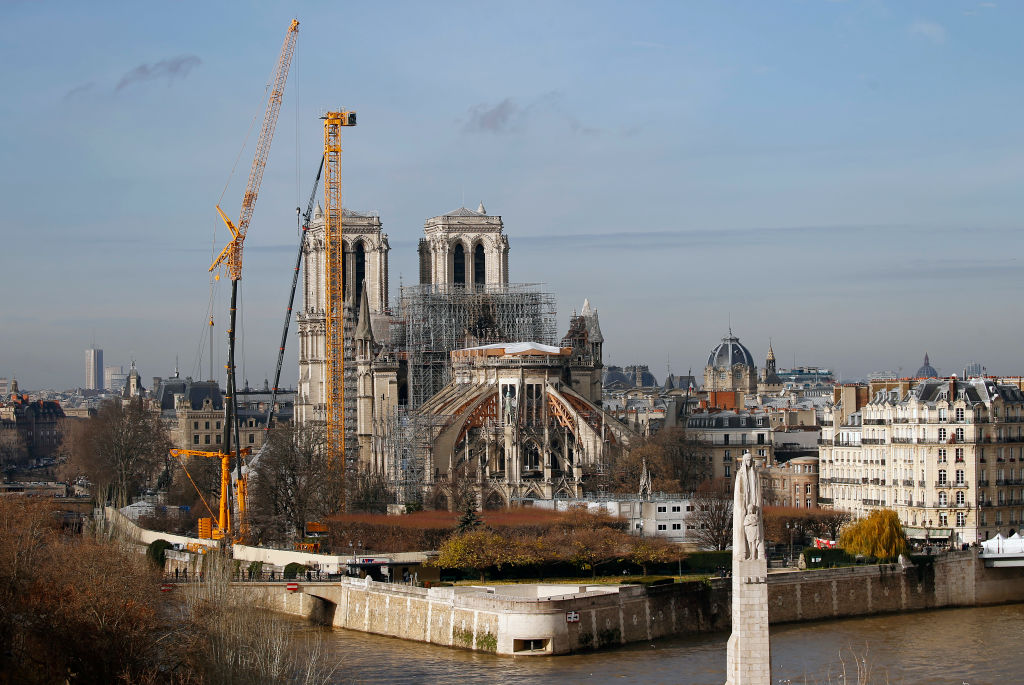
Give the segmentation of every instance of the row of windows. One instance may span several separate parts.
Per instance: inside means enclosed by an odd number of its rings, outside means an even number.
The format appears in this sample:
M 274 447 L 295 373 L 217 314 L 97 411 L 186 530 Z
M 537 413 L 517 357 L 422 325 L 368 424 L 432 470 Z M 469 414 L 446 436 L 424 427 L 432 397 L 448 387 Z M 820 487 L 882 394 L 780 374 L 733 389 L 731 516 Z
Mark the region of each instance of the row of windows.
M 203 436 L 203 444 L 207 445 L 211 444 L 211 434 L 207 434 Z M 255 444 L 255 433 L 248 433 L 248 444 Z M 200 434 L 193 434 L 193 445 L 200 445 Z M 216 434 L 214 444 L 221 444 L 222 440 L 221 434 Z
M 673 523 L 671 530 L 681 530 L 681 523 Z M 666 524 L 658 524 L 657 530 L 662 531 L 667 530 Z M 692 529 L 692 527 L 688 525 L 687 529 Z
M 681 505 L 671 505 L 671 512 L 676 513 L 681 512 Z M 666 513 L 668 505 L 660 505 L 656 508 L 659 513 Z M 693 511 L 693 507 L 690 505 L 686 505 L 686 511 L 689 512 Z

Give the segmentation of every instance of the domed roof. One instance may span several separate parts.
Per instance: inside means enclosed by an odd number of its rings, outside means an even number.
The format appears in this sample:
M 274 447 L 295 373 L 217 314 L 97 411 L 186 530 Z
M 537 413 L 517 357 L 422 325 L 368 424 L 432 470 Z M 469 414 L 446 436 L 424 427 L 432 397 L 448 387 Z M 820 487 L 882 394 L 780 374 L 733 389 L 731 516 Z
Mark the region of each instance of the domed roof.
M 729 335 L 722 338 L 722 342 L 711 351 L 708 359 L 707 366 L 718 367 L 730 367 L 736 364 L 744 364 L 755 369 L 755 364 L 752 356 L 748 349 L 740 343 L 738 338 L 732 335 L 731 330 Z
M 928 353 L 926 353 L 924 357 L 924 364 L 917 370 L 915 378 L 938 378 L 939 376 L 938 372 L 934 367 L 930 365 Z

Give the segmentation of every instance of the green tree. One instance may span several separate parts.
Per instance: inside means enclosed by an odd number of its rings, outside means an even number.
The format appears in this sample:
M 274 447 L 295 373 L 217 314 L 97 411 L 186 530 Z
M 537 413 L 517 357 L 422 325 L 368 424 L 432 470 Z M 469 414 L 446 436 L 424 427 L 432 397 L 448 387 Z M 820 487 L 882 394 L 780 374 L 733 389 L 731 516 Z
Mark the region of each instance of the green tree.
M 889 509 L 875 510 L 865 518 L 854 522 L 845 527 L 840 535 L 839 543 L 841 548 L 852 554 L 859 554 L 883 561 L 894 560 L 907 549 L 907 540 L 902 525 L 896 512 Z
M 628 559 L 633 563 L 641 566 L 644 576 L 648 576 L 648 565 L 666 563 L 678 557 L 679 553 L 675 545 L 663 540 L 643 537 L 632 537 L 628 546 Z
M 459 519 L 456 529 L 458 533 L 464 533 L 479 528 L 483 523 L 475 508 L 472 504 L 467 504 L 464 512 Z
M 571 535 L 562 543 L 562 558 L 577 566 L 582 570 L 590 570 L 592 577 L 596 577 L 598 566 L 615 560 L 625 556 L 628 544 L 628 535 L 610 528 L 600 527 L 580 530 Z
M 491 568 L 499 569 L 514 558 L 509 552 L 510 545 L 507 540 L 493 531 L 481 528 L 451 535 L 442 545 L 437 558 L 433 561 L 433 565 L 444 568 L 466 568 L 478 570 L 481 581 L 485 580 L 487 570 Z

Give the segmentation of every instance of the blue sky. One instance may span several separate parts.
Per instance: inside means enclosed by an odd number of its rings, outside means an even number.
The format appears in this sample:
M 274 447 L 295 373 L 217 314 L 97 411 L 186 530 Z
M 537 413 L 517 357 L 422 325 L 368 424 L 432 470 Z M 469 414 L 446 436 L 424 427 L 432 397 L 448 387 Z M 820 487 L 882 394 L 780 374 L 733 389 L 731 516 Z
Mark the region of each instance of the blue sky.
M 359 111 L 359 127 L 346 132 L 342 195 L 349 208 L 379 211 L 391 241 L 392 298 L 400 280 L 416 281 L 415 245 L 425 218 L 481 201 L 506 221 L 512 281 L 543 282 L 558 296 L 560 330 L 586 296 L 599 309 L 611 363 L 649 363 L 657 377 L 699 369 L 729 324 L 760 360 L 771 337 L 780 363 L 822 364 L 850 379 L 878 369 L 915 370 L 926 349 L 941 372 L 955 372 L 975 358 L 994 373 L 1024 373 L 1018 354 L 1024 129 L 1020 81 L 1022 5 L 972 2 L 655 2 L 107 3 L 9 2 L 2 4 L 0 143 L 4 151 L 0 197 L 4 243 L 0 375 L 17 376 L 23 387 L 72 387 L 84 383 L 84 350 L 94 337 L 110 365 L 136 360 L 144 377 L 169 374 L 178 356 L 182 372 L 206 376 L 208 349 L 202 338 L 211 289 L 206 267 L 227 238 L 213 208 L 218 202 L 236 217 L 253 152 L 254 131 L 220 200 L 253 119 L 263 114 L 264 88 L 292 15 L 301 22 L 297 49 L 264 182 L 245 246 L 243 372 L 254 385 L 272 372 L 295 244 L 295 206 L 305 203 L 321 144 L 320 111 L 339 105 Z M 227 286 L 215 290 L 217 365 L 223 364 Z M 293 351 L 285 378 L 295 378 Z

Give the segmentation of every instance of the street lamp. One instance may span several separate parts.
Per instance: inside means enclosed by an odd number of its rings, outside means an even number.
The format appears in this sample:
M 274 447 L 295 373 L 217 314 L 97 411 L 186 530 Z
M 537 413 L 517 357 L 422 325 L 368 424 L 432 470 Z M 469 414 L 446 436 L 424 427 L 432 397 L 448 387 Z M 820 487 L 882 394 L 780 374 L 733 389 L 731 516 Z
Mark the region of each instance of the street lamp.
M 786 521 L 786 527 L 789 531 L 790 536 L 789 555 L 789 563 L 792 564 L 793 562 L 793 538 L 795 530 L 795 524 L 790 521 Z

